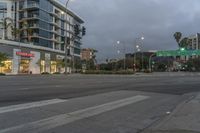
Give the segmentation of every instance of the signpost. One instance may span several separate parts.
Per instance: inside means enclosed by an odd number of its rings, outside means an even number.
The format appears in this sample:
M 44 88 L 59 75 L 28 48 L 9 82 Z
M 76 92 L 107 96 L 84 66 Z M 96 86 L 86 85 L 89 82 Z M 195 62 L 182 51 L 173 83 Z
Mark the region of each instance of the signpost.
M 154 54 L 151 55 L 149 59 L 149 70 L 152 71 L 151 69 L 152 65 L 152 58 L 153 56 L 162 57 L 169 57 L 184 56 L 197 56 L 199 55 L 200 57 L 200 50 L 186 50 L 185 48 L 181 48 L 178 50 L 174 50 L 162 51 L 158 51 Z

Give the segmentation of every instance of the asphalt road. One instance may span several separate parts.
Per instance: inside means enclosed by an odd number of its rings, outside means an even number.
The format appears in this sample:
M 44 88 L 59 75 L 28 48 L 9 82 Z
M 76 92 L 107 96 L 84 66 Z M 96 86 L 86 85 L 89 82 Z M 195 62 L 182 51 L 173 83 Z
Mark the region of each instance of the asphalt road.
M 18 133 L 38 132 L 55 133 L 126 133 L 138 133 L 149 127 L 156 122 L 167 116 L 169 112 L 172 112 L 179 104 L 193 95 L 200 91 L 200 78 L 199 74 L 191 73 L 157 73 L 155 74 L 141 74 L 132 76 L 108 75 L 73 75 L 65 76 L 61 75 L 45 76 L 14 76 L 0 77 L 0 133 L 5 133 L 9 132 Z

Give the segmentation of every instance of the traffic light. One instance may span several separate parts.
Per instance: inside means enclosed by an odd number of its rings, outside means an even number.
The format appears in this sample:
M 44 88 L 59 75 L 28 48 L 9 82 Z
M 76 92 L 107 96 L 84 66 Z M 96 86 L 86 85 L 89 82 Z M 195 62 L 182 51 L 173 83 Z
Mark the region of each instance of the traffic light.
M 86 28 L 84 27 L 82 27 L 82 36 L 85 36 L 86 34 Z
M 80 34 L 79 25 L 76 24 L 74 27 L 74 31 L 75 35 L 76 36 Z

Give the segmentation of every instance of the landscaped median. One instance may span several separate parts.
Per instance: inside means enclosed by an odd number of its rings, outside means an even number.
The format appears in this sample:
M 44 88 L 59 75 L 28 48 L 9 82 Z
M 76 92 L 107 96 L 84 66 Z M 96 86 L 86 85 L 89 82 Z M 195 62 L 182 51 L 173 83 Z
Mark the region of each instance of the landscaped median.
M 110 74 L 123 75 L 132 75 L 136 73 L 132 71 L 112 71 L 98 70 L 87 70 L 84 72 L 81 73 L 84 74 L 108 74 L 112 75 Z

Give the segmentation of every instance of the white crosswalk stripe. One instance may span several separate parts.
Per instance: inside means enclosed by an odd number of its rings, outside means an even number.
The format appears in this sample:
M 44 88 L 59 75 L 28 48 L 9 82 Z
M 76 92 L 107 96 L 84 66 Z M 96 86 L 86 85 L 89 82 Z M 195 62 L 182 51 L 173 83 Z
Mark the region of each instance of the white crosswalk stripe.
M 53 99 L 51 100 L 47 100 L 36 102 L 21 104 L 17 105 L 13 105 L 5 107 L 1 107 L 0 110 L 0 114 L 10 112 L 21 110 L 33 108 L 38 107 L 49 105 L 63 102 L 65 102 L 68 100 L 57 99 Z
M 79 110 L 74 112 L 63 114 L 54 116 L 44 119 L 37 121 L 32 122 L 23 124 L 18 126 L 12 127 L 6 129 L 0 130 L 0 133 L 33 133 L 45 131 L 50 129 L 55 128 L 59 126 L 65 125 L 72 122 L 79 120 L 97 115 L 103 113 L 116 109 L 141 101 L 145 100 L 151 97 L 148 96 L 138 95 L 135 96 L 131 97 L 115 101 L 103 104 L 96 106 L 91 107 L 84 109 Z M 18 108 L 21 109 L 23 108 Z

